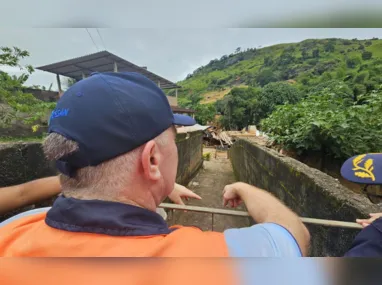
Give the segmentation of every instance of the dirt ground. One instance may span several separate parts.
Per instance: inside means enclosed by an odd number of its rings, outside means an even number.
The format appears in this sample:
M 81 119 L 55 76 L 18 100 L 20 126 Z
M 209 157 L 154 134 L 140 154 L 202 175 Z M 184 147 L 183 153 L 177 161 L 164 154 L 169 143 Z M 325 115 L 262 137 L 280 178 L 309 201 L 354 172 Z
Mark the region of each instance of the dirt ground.
M 204 166 L 193 180 L 189 183 L 188 188 L 192 190 L 203 198 L 200 200 L 191 200 L 185 203 L 189 205 L 216 208 L 223 208 L 222 192 L 225 185 L 235 182 L 235 179 L 229 159 L 227 157 L 227 152 L 218 152 L 215 159 L 215 150 L 210 148 L 206 148 L 202 151 L 205 153 L 211 152 L 211 157 L 210 161 L 205 161 Z M 236 227 L 245 227 L 251 224 L 250 218 L 240 217 L 234 217 L 214 214 L 212 218 L 212 214 L 191 212 L 175 211 L 173 213 L 169 213 L 168 220 L 169 225 L 173 225 L 175 224 L 187 226 L 196 226 L 206 231 L 209 230 L 213 230 L 222 232 L 226 229 Z M 239 210 L 244 210 L 246 209 L 242 206 L 236 209 Z

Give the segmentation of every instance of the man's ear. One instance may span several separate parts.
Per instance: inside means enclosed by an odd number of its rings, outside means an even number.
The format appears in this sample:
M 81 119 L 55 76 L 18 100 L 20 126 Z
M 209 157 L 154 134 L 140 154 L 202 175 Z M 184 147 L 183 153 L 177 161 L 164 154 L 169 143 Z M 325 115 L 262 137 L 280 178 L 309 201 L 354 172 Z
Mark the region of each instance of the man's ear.
M 159 180 L 161 176 L 161 174 L 159 168 L 160 158 L 160 154 L 159 149 L 155 141 L 151 140 L 145 144 L 141 157 L 142 165 L 145 177 L 150 180 Z

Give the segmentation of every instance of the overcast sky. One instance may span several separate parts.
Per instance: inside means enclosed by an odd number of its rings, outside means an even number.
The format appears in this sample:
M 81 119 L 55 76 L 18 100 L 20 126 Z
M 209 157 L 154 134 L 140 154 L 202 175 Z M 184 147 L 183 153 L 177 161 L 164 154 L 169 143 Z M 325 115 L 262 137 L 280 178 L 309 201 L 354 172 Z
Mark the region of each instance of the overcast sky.
M 39 66 L 89 54 L 105 49 L 140 66 L 147 66 L 149 70 L 172 81 L 178 81 L 184 79 L 186 75 L 202 65 L 207 64 L 210 60 L 232 52 L 238 47 L 244 48 L 266 46 L 282 43 L 298 42 L 310 38 L 326 38 L 331 37 L 353 39 L 351 38 L 366 39 L 374 37 L 382 38 L 382 29 L 185 29 L 98 29 L 100 36 L 96 29 L 88 29 L 95 41 L 95 45 L 85 28 L 72 29 L 46 28 L 15 29 L 9 28 L 0 28 L 0 46 L 16 46 L 29 51 L 31 56 L 22 63 Z M 27 85 L 43 85 L 48 86 L 53 82 L 56 89 L 55 75 L 40 71 L 36 71 L 28 80 Z M 18 70 L 0 67 L 3 71 L 14 72 Z

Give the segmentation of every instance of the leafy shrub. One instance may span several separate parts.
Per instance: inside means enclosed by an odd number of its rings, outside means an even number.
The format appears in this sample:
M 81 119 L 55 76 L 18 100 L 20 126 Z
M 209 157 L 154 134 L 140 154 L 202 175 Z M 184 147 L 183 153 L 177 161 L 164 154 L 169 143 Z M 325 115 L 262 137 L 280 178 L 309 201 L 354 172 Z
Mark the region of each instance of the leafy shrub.
M 369 76 L 369 73 L 366 71 L 362 71 L 364 72 L 360 72 L 354 79 L 354 83 L 358 84 L 362 84 Z
M 295 87 L 287 83 L 283 82 L 277 82 L 275 83 L 271 83 L 265 86 L 260 93 L 257 101 L 256 110 L 254 114 L 255 116 L 255 122 L 256 124 L 262 119 L 266 117 L 274 110 L 276 106 L 288 103 L 292 103 L 293 104 L 300 100 L 302 96 L 301 92 Z
M 203 156 L 203 160 L 210 161 L 211 157 L 211 153 L 209 151 L 208 153 L 204 153 Z
M 348 58 L 346 61 L 347 67 L 351 68 L 355 68 L 358 64 L 360 64 L 361 61 L 359 57 L 350 57 L 352 58 Z
M 339 98 L 328 92 L 318 95 L 312 95 L 294 105 L 290 104 L 280 106 L 266 119 L 262 121 L 261 125 L 263 130 L 277 143 L 288 149 L 293 149 L 300 153 L 312 151 L 321 151 L 323 155 L 327 154 L 335 158 L 346 159 L 354 155 L 371 152 L 382 152 L 382 116 L 380 116 L 382 109 L 382 94 L 379 92 L 374 92 L 369 95 L 363 95 L 360 99 L 365 103 L 360 105 L 356 104 L 349 106 L 343 98 Z
M 0 123 L 1 127 L 9 127 L 16 122 L 22 122 L 31 125 L 47 124 L 47 119 L 49 112 L 53 110 L 55 106 L 55 103 L 47 103 L 35 98 L 32 94 L 23 92 L 24 87 L 23 85 L 34 70 L 31 66 L 22 67 L 19 63 L 20 59 L 27 57 L 29 53 L 16 47 L 12 48 L 2 47 L 0 50 L 0 65 L 6 65 L 14 67 L 19 67 L 21 71 L 27 70 L 19 76 L 11 76 L 5 72 L 0 71 L 0 100 L 3 104 L 0 110 Z
M 313 49 L 312 56 L 315 58 L 319 58 L 319 51 L 320 50 L 316 49 L 314 51 Z
M 372 52 L 368 51 L 364 51 L 362 54 L 362 59 L 364 60 L 368 60 L 372 58 Z

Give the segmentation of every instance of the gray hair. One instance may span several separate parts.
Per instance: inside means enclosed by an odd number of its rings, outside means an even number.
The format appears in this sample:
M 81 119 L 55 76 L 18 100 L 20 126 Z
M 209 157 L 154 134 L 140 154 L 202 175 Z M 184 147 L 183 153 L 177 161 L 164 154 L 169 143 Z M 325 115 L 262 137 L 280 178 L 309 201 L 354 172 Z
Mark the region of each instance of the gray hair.
M 88 199 L 94 199 L 113 200 L 117 199 L 119 193 L 131 180 L 131 176 L 134 170 L 137 166 L 138 157 L 142 153 L 143 145 L 136 149 L 100 164 L 96 166 L 85 167 L 78 170 L 74 179 L 60 174 L 60 180 L 63 194 L 69 197 Z M 79 145 L 74 141 L 70 140 L 59 134 L 51 132 L 43 142 L 43 150 L 48 160 L 56 160 L 79 150 Z M 154 139 L 159 145 L 163 146 L 167 144 L 169 139 L 168 132 L 166 131 Z

